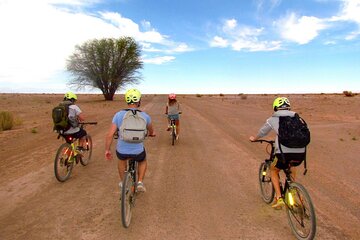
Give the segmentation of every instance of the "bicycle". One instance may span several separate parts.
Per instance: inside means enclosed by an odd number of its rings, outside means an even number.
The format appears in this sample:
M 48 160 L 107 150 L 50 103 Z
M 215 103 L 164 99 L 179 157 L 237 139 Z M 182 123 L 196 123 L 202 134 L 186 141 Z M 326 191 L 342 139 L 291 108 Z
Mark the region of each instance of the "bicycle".
M 170 133 L 172 145 L 174 145 L 176 140 L 177 140 L 177 133 L 176 124 L 176 120 L 170 117 L 170 123 L 171 135 Z M 181 112 L 178 113 L 181 114 Z
M 281 180 L 280 183 L 281 194 L 285 203 L 288 220 L 293 233 L 297 239 L 304 239 L 308 240 L 314 238 L 316 231 L 316 219 L 314 207 L 310 196 L 304 186 L 297 182 L 294 182 L 291 176 L 290 165 L 289 168 L 283 170 L 285 174 L 285 179 L 283 184 Z M 275 157 L 275 150 L 274 141 L 260 139 L 253 142 L 264 142 L 268 143 L 267 148 L 267 153 L 269 153 L 269 158 L 264 160 L 261 164 L 259 170 L 259 180 L 261 195 L 264 201 L 269 204 L 274 200 L 275 190 L 271 181 L 270 168 L 271 164 Z M 268 146 L 272 146 L 269 152 Z
M 69 179 L 72 172 L 74 166 L 80 162 L 84 166 L 88 165 L 91 158 L 92 152 L 92 137 L 88 134 L 83 138 L 85 138 L 84 142 L 86 146 L 80 146 L 79 139 L 74 138 L 70 135 L 65 135 L 59 132 L 58 139 L 61 137 L 65 139 L 66 143 L 62 144 L 57 151 L 54 163 L 54 171 L 56 179 L 60 182 L 64 182 Z M 81 129 L 86 125 L 96 125 L 98 122 L 84 122 L 79 124 Z
M 135 203 L 137 194 L 137 177 L 138 179 L 137 172 L 138 162 L 131 158 L 128 162 L 127 169 L 125 172 L 123 181 L 122 186 L 121 199 L 120 203 L 121 207 L 121 215 L 122 223 L 125 228 L 128 228 L 130 224 L 132 215 L 132 208 L 135 207 Z

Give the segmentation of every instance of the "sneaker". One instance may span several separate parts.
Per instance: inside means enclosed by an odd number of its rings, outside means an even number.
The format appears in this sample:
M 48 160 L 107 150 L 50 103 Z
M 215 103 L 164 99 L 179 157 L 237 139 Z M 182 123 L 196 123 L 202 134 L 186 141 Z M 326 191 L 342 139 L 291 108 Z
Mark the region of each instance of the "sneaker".
M 279 198 L 272 204 L 272 208 L 276 209 L 277 210 L 281 210 L 284 205 L 285 207 L 285 204 L 283 198 Z
M 171 129 L 171 127 L 169 125 L 166 130 L 166 131 L 170 131 Z
M 146 192 L 146 189 L 143 183 L 139 181 L 137 184 L 137 192 Z

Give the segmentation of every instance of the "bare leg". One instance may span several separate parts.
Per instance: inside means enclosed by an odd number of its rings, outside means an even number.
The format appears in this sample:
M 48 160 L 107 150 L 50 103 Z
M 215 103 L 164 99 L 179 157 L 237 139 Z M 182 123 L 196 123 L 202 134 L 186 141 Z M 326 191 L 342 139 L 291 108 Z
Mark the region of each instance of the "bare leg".
M 126 169 L 127 163 L 127 161 L 123 160 L 118 160 L 118 169 L 120 180 L 122 181 L 124 177 L 124 173 Z
M 280 169 L 277 168 L 273 166 L 271 166 L 271 180 L 273 184 L 276 194 L 276 197 L 279 198 L 281 197 L 280 183 L 279 176 Z
M 147 163 L 146 159 L 138 163 L 138 177 L 139 177 L 138 181 L 142 182 L 144 178 L 146 171 L 147 167 Z
M 176 120 L 175 124 L 176 122 L 176 132 L 178 136 L 180 132 L 180 121 L 178 120 Z
M 292 167 L 290 168 L 292 180 L 295 181 L 296 175 L 296 168 L 294 167 Z

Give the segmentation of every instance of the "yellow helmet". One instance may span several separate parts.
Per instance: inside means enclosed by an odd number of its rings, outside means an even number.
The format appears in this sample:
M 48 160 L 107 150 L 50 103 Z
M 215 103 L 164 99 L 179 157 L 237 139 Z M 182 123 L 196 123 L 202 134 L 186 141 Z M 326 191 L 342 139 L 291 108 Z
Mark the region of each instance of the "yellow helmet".
M 139 102 L 141 98 L 141 94 L 139 90 L 135 89 L 130 89 L 126 91 L 125 95 L 125 99 L 126 103 L 130 104 L 131 103 L 135 103 Z
M 72 92 L 67 92 L 64 96 L 64 100 L 77 100 L 77 98 L 76 94 L 75 94 Z
M 273 103 L 273 107 L 274 111 L 276 111 L 281 108 L 290 109 L 290 101 L 285 97 L 279 97 L 275 99 Z

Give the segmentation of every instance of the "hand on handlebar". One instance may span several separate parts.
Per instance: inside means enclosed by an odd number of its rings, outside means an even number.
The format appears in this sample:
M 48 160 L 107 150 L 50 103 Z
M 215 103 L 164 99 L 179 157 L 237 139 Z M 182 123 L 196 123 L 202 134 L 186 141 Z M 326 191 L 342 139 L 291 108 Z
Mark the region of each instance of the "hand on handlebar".
M 254 136 L 250 136 L 249 139 L 252 143 L 253 142 L 257 140 L 256 139 Z

